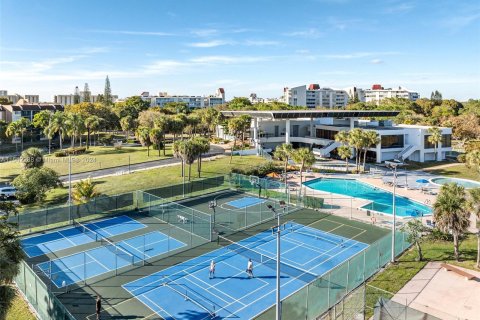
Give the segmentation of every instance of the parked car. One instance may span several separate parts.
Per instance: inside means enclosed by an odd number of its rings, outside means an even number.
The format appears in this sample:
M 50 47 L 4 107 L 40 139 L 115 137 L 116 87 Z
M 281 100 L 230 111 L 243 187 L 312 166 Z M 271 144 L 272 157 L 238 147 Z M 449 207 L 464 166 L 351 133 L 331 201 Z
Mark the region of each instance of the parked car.
M 14 187 L 8 186 L 4 187 L 0 187 L 0 199 L 3 198 L 5 199 L 14 198 L 17 190 Z

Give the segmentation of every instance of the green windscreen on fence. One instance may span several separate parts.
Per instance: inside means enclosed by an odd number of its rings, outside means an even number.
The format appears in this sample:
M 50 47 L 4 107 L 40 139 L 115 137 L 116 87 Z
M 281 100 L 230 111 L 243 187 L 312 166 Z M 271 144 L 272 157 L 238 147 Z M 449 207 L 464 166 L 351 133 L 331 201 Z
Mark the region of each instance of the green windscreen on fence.
M 282 316 L 288 319 L 317 319 L 335 305 L 337 312 L 356 314 L 359 309 L 359 305 L 363 303 L 358 292 L 354 295 L 349 295 L 349 293 L 355 290 L 367 279 L 379 270 L 391 260 L 391 234 L 388 234 L 372 244 L 367 248 L 318 278 L 306 286 L 292 294 L 282 300 L 281 304 Z M 396 231 L 396 254 L 399 254 L 407 249 L 410 245 L 406 239 L 406 234 L 400 231 Z M 275 308 L 272 307 L 256 317 L 256 319 L 264 320 L 271 319 L 275 314 Z M 342 305 L 337 305 L 340 301 Z

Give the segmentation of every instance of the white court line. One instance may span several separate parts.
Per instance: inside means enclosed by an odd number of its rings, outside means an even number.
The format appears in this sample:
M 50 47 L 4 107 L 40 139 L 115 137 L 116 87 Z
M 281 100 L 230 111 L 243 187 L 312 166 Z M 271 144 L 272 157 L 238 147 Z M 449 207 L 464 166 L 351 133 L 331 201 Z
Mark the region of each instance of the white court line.
M 147 300 L 149 301 L 160 309 L 160 312 L 164 311 L 167 315 L 173 319 L 175 319 L 175 318 L 161 307 L 156 303 L 146 296 L 142 294 L 141 296 Z M 161 314 L 160 314 L 154 310 L 151 309 L 150 306 L 149 306 L 140 299 L 137 299 L 151 310 L 155 312 L 157 315 L 163 318 Z
M 193 284 L 199 287 L 205 291 L 211 294 L 216 298 L 226 303 L 230 303 L 226 300 L 225 300 L 216 294 L 215 294 L 210 290 L 204 290 L 206 289 L 201 287 L 201 283 L 198 283 L 191 280 L 187 277 L 183 278 L 192 284 Z M 214 289 L 222 293 L 224 292 L 220 290 L 219 290 L 213 286 L 209 285 L 208 284 L 209 289 Z M 203 283 L 205 283 L 205 282 L 198 278 L 194 276 L 191 276 L 194 278 Z M 236 299 L 226 294 L 224 294 L 228 297 L 234 300 Z M 179 283 L 171 282 L 178 285 L 182 285 Z M 192 293 L 194 290 L 191 289 Z M 187 288 L 189 287 L 185 285 Z
M 125 242 L 127 240 L 124 240 L 116 244 L 117 246 L 123 243 L 124 244 L 143 255 L 145 259 L 145 256 L 149 257 L 147 259 L 154 257 L 149 255 L 144 252 L 141 251 L 137 248 L 141 248 L 141 246 L 139 247 L 135 247 Z M 168 241 L 168 238 L 162 240 L 149 243 L 148 244 L 149 245 L 156 244 L 161 242 Z M 168 251 L 163 251 L 165 252 L 155 255 L 156 256 L 165 253 L 170 252 Z M 147 242 L 146 244 L 145 242 L 145 246 L 147 246 Z
M 328 219 L 329 218 L 324 218 L 326 219 L 321 219 L 323 220 L 339 224 L 343 225 L 347 227 L 353 228 L 365 231 L 367 230 L 362 228 L 349 225 L 343 223 Z M 320 219 L 319 221 L 321 221 Z
M 327 250 L 323 250 L 312 245 L 307 243 L 302 242 L 302 241 L 290 238 L 286 238 L 290 233 L 285 235 L 285 238 L 282 239 L 293 244 L 307 247 L 313 251 L 320 254 L 323 254 L 329 251 Z M 318 240 L 322 240 L 320 239 L 315 239 Z

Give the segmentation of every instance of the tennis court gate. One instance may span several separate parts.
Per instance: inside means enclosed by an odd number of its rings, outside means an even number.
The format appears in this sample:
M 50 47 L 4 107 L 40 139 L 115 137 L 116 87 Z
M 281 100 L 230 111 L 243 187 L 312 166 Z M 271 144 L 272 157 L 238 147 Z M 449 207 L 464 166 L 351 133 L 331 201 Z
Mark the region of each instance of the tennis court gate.
M 332 307 L 326 312 L 317 318 L 317 320 L 360 320 L 365 319 L 366 297 L 366 284 L 364 283 L 352 291 L 336 304 Z

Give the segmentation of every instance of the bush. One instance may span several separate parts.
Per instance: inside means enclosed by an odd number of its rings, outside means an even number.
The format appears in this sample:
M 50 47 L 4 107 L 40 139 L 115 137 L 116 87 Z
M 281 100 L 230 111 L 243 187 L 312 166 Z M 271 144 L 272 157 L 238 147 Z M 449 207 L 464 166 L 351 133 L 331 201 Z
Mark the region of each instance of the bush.
M 54 152 L 54 156 L 57 157 L 66 157 L 67 155 L 67 153 L 63 150 L 59 151 Z
M 58 173 L 49 168 L 43 167 L 41 168 L 34 168 L 25 170 L 13 180 L 12 184 L 17 190 L 16 196 L 22 204 L 25 204 L 44 201 L 46 192 L 49 190 L 62 185 L 59 179 Z
M 86 152 L 86 147 L 76 147 L 74 148 L 69 148 L 64 150 L 64 152 L 68 155 L 75 155 L 82 154 Z
M 309 196 L 304 196 L 303 198 L 303 202 L 304 206 L 310 208 L 314 209 L 318 209 L 322 208 L 324 203 L 324 199 L 322 198 L 315 197 Z
M 113 135 L 111 134 L 105 134 L 99 138 L 99 142 L 105 146 L 112 144 L 113 140 Z
M 462 153 L 463 154 L 459 154 L 457 157 L 457 161 L 461 163 L 465 163 L 466 161 L 466 154 Z
M 231 172 L 234 173 L 242 174 L 247 175 L 252 175 L 262 177 L 266 176 L 267 174 L 271 172 L 275 172 L 279 173 L 283 170 L 279 167 L 275 166 L 273 162 L 270 161 L 259 165 L 246 168 L 232 168 Z
M 433 228 L 429 236 L 429 238 L 433 240 L 448 241 L 453 241 L 453 236 L 450 234 L 442 232 L 441 230 L 437 228 Z

